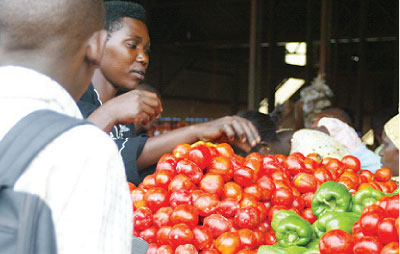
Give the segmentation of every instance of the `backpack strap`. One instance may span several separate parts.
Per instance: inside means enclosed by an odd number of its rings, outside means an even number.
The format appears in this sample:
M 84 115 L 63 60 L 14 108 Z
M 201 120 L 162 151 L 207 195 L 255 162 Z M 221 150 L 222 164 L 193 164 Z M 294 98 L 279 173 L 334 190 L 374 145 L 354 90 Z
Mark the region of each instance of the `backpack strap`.
M 49 110 L 39 110 L 29 114 L 20 120 L 3 138 L 0 143 L 0 186 L 4 186 L 13 187 L 15 183 L 39 152 L 48 144 L 62 133 L 76 126 L 90 123 L 87 121 L 71 117 Z

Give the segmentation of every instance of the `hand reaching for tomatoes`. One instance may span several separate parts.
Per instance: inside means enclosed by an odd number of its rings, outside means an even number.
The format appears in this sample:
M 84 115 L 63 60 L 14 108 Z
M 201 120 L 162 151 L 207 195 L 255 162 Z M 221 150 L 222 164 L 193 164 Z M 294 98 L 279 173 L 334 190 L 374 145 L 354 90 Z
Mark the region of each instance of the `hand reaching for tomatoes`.
M 215 141 L 219 143 L 223 143 L 227 142 L 232 144 L 245 151 L 248 152 L 261 141 L 261 139 L 255 126 L 248 120 L 238 116 L 228 116 L 221 118 L 199 125 L 198 139 L 206 142 L 209 141 Z

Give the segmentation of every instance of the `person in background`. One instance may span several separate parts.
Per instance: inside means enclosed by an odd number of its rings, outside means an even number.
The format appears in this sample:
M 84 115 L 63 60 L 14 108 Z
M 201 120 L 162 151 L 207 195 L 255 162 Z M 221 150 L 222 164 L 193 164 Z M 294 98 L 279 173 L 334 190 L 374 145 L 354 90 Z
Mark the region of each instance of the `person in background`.
M 104 56 L 100 64 L 100 69 L 95 72 L 92 80 L 92 84 L 78 104 L 83 114 L 87 119 L 107 132 L 112 131 L 112 135 L 119 148 L 124 161 L 128 181 L 138 184 L 140 183 L 139 171 L 156 163 L 162 155 L 172 151 L 174 147 L 180 143 L 193 143 L 200 140 L 204 141 L 229 142 L 244 150 L 248 151 L 259 143 L 260 138 L 256 129 L 249 121 L 237 116 L 229 116 L 217 119 L 212 121 L 176 129 L 164 134 L 150 138 L 144 135 L 131 137 L 129 128 L 126 124 L 144 121 L 150 121 L 159 117 L 162 111 L 161 103 L 155 93 L 135 89 L 139 82 L 143 80 L 149 61 L 150 40 L 145 21 L 145 12 L 142 6 L 133 2 L 112 1 L 106 3 L 106 28 L 108 36 L 104 51 Z M 119 96 L 115 96 L 119 90 L 130 90 Z
M 371 127 L 373 131 L 374 137 L 374 144 L 375 150 L 373 151 L 377 154 L 380 154 L 379 153 L 383 147 L 383 141 L 382 139 L 383 131 L 385 123 L 389 121 L 395 114 L 395 112 L 391 109 L 384 109 L 377 112 L 372 116 L 371 121 Z
M 396 116 L 389 120 L 384 126 L 384 130 L 382 136 L 383 143 L 383 147 L 379 154 L 381 157 L 382 166 L 391 170 L 393 175 L 398 184 L 399 168 L 399 115 Z
M 68 116 L 83 119 L 76 102 L 88 87 L 95 68 L 100 64 L 107 35 L 106 31 L 102 30 L 105 18 L 104 4 L 102 0 L 42 0 L 38 1 L 24 0 L 0 0 L 0 82 L 1 86 L 0 99 L 0 140 L 23 117 L 36 110 L 48 109 Z M 15 184 L 14 190 L 32 193 L 41 197 L 50 207 L 55 227 L 58 254 L 111 253 L 127 254 L 131 253 L 132 225 L 132 205 L 122 161 L 115 144 L 102 130 L 92 125 L 80 125 L 65 132 L 48 144 L 31 163 Z
M 340 108 L 334 107 L 329 107 L 325 109 L 323 109 L 321 113 L 318 113 L 312 117 L 311 122 L 310 128 L 314 128 L 318 127 L 318 123 L 321 118 L 325 117 L 338 119 L 350 126 L 352 126 L 352 119 L 348 113 L 344 110 Z
M 366 147 L 367 146 L 363 143 L 354 129 L 346 123 L 337 118 L 328 117 L 324 117 L 319 119 L 317 126 L 320 128 L 325 129 L 327 133 L 339 143 L 346 147 L 350 154 L 356 157 L 360 160 L 362 169 L 367 169 L 374 172 L 381 167 L 380 157 Z

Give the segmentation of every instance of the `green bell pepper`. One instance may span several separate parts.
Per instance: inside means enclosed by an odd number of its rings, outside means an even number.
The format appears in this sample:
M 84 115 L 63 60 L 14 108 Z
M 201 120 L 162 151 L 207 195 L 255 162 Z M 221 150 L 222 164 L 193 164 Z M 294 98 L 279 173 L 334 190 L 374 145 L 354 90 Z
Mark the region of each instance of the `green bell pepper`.
M 297 246 L 288 247 L 286 248 L 273 245 L 264 245 L 260 246 L 257 252 L 257 254 L 301 254 L 308 250 L 306 249 L 308 248 Z
M 351 203 L 351 195 L 347 188 L 343 185 L 339 183 L 331 181 L 326 181 L 328 182 L 323 183 L 317 191 L 314 196 L 312 202 L 312 210 L 314 215 L 318 218 L 326 212 L 333 211 L 344 212 L 348 211 Z
M 304 253 L 303 251 L 303 254 L 320 254 L 319 246 L 317 246 L 315 247 L 307 249 Z
M 313 231 L 311 226 L 309 222 L 298 216 L 288 216 L 278 224 L 275 234 L 279 244 L 284 247 L 305 245 L 310 242 L 312 235 Z
M 296 216 L 300 217 L 297 213 L 291 210 L 281 210 L 279 211 L 273 215 L 273 220 L 272 218 L 271 225 L 272 229 L 276 232 L 279 224 L 280 224 L 280 222 L 289 216 Z
M 360 216 L 359 214 L 351 212 L 327 212 L 321 216 L 318 220 L 313 223 L 312 228 L 317 238 L 321 237 L 325 233 L 331 230 L 336 229 L 340 229 L 349 233 L 352 234 L 352 228 L 355 223 L 359 220 Z
M 383 196 L 383 193 L 378 190 L 370 188 L 365 188 L 355 193 L 352 198 L 353 205 L 352 210 L 354 212 L 361 214 L 361 213 L 365 207 L 370 205 L 374 203 L 380 198 Z

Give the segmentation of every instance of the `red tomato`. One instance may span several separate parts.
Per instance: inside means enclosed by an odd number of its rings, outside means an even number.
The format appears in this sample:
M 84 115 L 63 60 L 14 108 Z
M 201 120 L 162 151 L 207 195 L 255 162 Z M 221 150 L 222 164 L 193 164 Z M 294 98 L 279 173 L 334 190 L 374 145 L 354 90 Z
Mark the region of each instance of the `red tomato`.
M 268 214 L 268 210 L 270 210 L 263 204 L 265 203 L 259 202 L 257 204 L 257 208 L 259 212 L 260 220 L 262 220 L 266 218 Z
M 171 232 L 172 226 L 163 226 L 159 228 L 156 234 L 156 240 L 159 245 L 168 245 L 169 243 L 169 239 L 168 237 L 170 230 Z
M 191 192 L 183 189 L 184 190 L 179 190 L 170 194 L 169 202 L 170 206 L 174 208 L 179 205 L 184 204 L 192 205 L 192 197 Z
M 329 181 L 333 179 L 332 175 L 330 171 L 322 167 L 321 167 L 316 170 L 315 170 L 313 174 L 315 178 L 318 182 L 322 184 L 323 183 L 327 181 Z
M 240 208 L 239 208 L 234 218 L 234 221 L 236 225 L 240 228 L 247 228 L 251 229 L 257 227 L 260 221 L 260 215 L 258 209 L 255 207 L 242 207 Z
M 338 177 L 340 178 L 336 181 L 339 183 L 343 184 L 349 191 L 353 189 L 357 189 L 358 185 L 359 184 L 354 183 L 349 177 Z
M 377 204 L 379 203 L 374 203 L 376 204 L 373 204 L 364 208 L 361 215 L 366 214 L 364 213 L 375 212 L 381 217 L 383 217 L 385 213 L 385 210 L 381 207 Z
M 256 238 L 256 246 L 260 246 L 265 244 L 265 238 L 264 234 L 266 233 L 259 231 L 261 230 L 255 230 L 253 231 Z
M 257 180 L 257 185 L 261 188 L 262 198 L 263 201 L 267 201 L 271 199 L 272 195 L 275 190 L 275 185 L 271 178 L 267 176 L 263 176 Z
M 222 176 L 217 174 L 206 174 L 200 182 L 199 187 L 204 191 L 210 193 L 215 194 L 219 196 L 223 193 L 224 181 Z
M 311 224 L 313 224 L 317 219 L 317 218 L 313 213 L 311 208 L 307 208 L 305 209 L 301 212 L 301 216 Z
M 302 193 L 315 192 L 316 190 L 317 183 L 315 178 L 313 175 L 305 173 L 299 173 L 298 176 L 297 174 L 293 180 L 293 182 L 294 186 Z
M 159 170 L 154 174 L 155 176 L 155 185 L 159 187 L 161 187 L 167 189 L 170 183 L 175 176 L 176 175 L 174 171 L 166 170 Z
M 172 247 L 175 248 L 180 245 L 184 244 L 188 244 L 193 242 L 194 237 L 193 233 L 187 225 L 183 223 L 179 223 L 181 224 L 174 225 L 168 235 L 169 242 Z
M 395 219 L 393 218 L 383 218 L 380 222 L 377 228 L 377 234 L 379 242 L 383 244 L 387 244 L 391 242 L 395 242 L 399 240 L 398 235 L 396 230 Z
M 373 236 L 375 235 L 377 231 L 377 227 L 382 218 L 382 215 L 377 213 L 378 212 L 370 211 L 372 212 L 367 212 L 361 215 L 360 220 L 360 222 L 363 234 L 366 236 Z
M 354 241 L 351 235 L 348 233 L 344 231 L 339 229 L 335 229 L 327 232 L 320 238 L 319 245 L 319 249 L 321 254 L 339 254 L 337 253 L 346 254 L 352 254 L 353 252 Z
M 158 250 L 158 245 L 155 243 L 150 243 L 147 250 L 146 254 L 156 254 L 157 248 Z
M 294 176 L 301 172 L 303 172 L 305 169 L 305 165 L 303 161 L 304 159 L 304 157 L 302 158 L 296 154 L 292 154 L 288 156 L 285 161 L 285 165 L 290 175 Z
M 223 196 L 223 197 L 228 198 L 236 199 L 237 201 L 241 200 L 243 191 L 241 186 L 238 184 L 234 182 L 229 182 L 224 185 Z
M 219 214 L 212 214 L 212 215 L 205 217 L 203 222 L 203 226 L 209 229 L 213 236 L 213 237 L 217 237 L 221 235 L 222 233 L 227 232 L 232 228 L 232 224 L 228 219 L 223 216 Z
M 390 189 L 389 185 L 386 184 L 386 182 L 376 182 L 379 187 L 380 187 L 382 192 L 385 193 L 390 193 Z
M 216 144 L 216 149 L 218 150 L 219 154 L 226 157 L 230 157 L 234 155 L 234 151 L 230 145 L 226 143 Z
M 202 250 L 207 249 L 211 247 L 213 243 L 213 236 L 209 229 L 202 226 L 197 226 L 193 229 L 194 239 L 193 243 L 197 250 Z
M 202 178 L 203 177 L 203 173 L 202 169 L 193 162 L 187 159 L 183 159 L 177 163 L 176 170 L 177 174 L 182 174 L 187 176 L 193 183 L 198 184 Z
M 207 216 L 212 214 L 216 212 L 217 209 L 219 204 L 219 200 L 217 196 L 214 194 L 208 193 L 204 193 L 197 198 L 193 205 L 198 209 L 200 217 L 201 216 Z
M 240 167 L 244 165 L 245 160 L 244 158 L 238 155 L 234 154 L 230 157 L 230 159 L 234 170 L 235 170 Z
M 134 211 L 133 216 L 134 229 L 138 231 L 141 231 L 151 226 L 153 222 L 153 215 L 151 210 L 147 207 L 140 207 Z
M 242 166 L 234 171 L 233 176 L 234 182 L 235 182 L 241 186 L 245 187 L 249 186 L 253 184 L 254 171 L 250 168 L 246 166 Z
M 209 165 L 207 173 L 218 174 L 220 174 L 223 178 L 225 182 L 227 182 L 231 180 L 233 176 L 233 167 L 231 162 L 229 158 L 224 156 L 219 156 L 212 158 L 210 165 Z
M 265 220 L 261 222 L 257 228 L 257 230 L 258 230 L 264 233 L 269 231 L 271 230 L 271 226 L 269 222 L 266 220 Z
M 172 225 L 178 224 L 180 223 L 184 223 L 190 227 L 192 228 L 193 227 L 197 225 L 199 220 L 199 215 L 198 211 L 195 207 L 190 205 L 183 204 L 174 208 L 174 210 L 172 214 L 171 215 L 171 221 Z
M 150 226 L 152 227 L 147 228 L 140 232 L 139 237 L 146 241 L 146 242 L 151 243 L 156 243 L 156 238 L 157 228 L 154 226 Z
M 354 254 L 379 254 L 382 247 L 377 238 L 375 237 L 369 236 L 365 236 L 357 241 L 354 246 L 353 251 Z
M 243 192 L 250 195 L 254 196 L 257 201 L 260 201 L 262 197 L 262 189 L 258 186 L 254 184 L 250 186 L 249 186 L 245 188 L 244 188 Z
M 286 159 L 286 156 L 281 154 L 278 154 L 274 155 L 274 157 L 278 163 L 283 164 Z
M 270 232 L 266 232 L 265 235 L 265 244 L 268 245 L 272 245 L 278 242 L 277 241 L 277 240 L 275 235 L 273 231 L 268 231 Z
M 211 159 L 213 157 L 219 156 L 220 155 L 215 145 L 214 144 L 212 145 L 208 145 L 207 143 L 207 147 L 209 150 L 211 155 Z
M 295 196 L 293 199 L 292 207 L 296 208 L 300 213 L 304 210 L 305 206 L 305 204 L 304 200 L 300 197 Z
M 387 186 L 388 186 L 390 190 L 389 193 L 394 192 L 397 187 L 397 185 L 394 181 L 390 180 L 386 182 L 385 182 Z
M 238 234 L 240 238 L 242 248 L 251 249 L 258 247 L 256 245 L 257 241 L 256 237 L 253 232 L 252 230 L 245 228 L 246 229 L 241 229 L 237 231 Z
M 154 212 L 155 212 L 162 207 L 168 206 L 169 197 L 168 192 L 164 189 L 159 187 L 155 187 L 150 189 L 146 192 L 146 193 L 144 198 L 148 207 Z
M 178 174 L 173 178 L 168 187 L 168 191 L 172 193 L 173 192 L 175 192 L 179 190 L 186 190 L 190 191 L 190 190 L 194 189 L 195 186 L 194 185 L 188 177 L 182 174 Z
M 329 157 L 325 157 L 322 162 L 322 163 L 325 167 L 325 168 L 331 172 L 333 179 L 337 179 L 344 171 L 343 165 L 338 159 Z
M 345 168 L 351 169 L 354 173 L 358 172 L 359 171 L 361 167 L 361 163 L 360 163 L 359 159 L 351 155 L 347 155 L 342 158 L 341 161 Z
M 397 218 L 395 222 L 395 226 L 397 231 L 398 236 L 399 234 L 399 218 Z
M 357 189 L 358 191 L 366 188 L 370 188 L 374 189 L 374 186 L 373 186 L 369 183 L 364 182 L 360 184 Z M 361 179 L 366 177 L 363 176 L 360 176 L 360 179 L 361 181 L 364 181 L 362 180 Z
M 358 174 L 360 177 L 363 176 L 367 179 L 367 182 L 375 180 L 374 179 L 374 175 L 371 171 L 367 170 L 362 170 L 358 172 Z
M 157 172 L 161 170 L 168 170 L 174 172 L 175 172 L 176 165 L 177 163 L 177 159 L 171 154 L 164 154 L 160 159 L 157 164 L 156 171 Z
M 182 245 L 179 245 L 176 249 L 174 254 L 198 254 L 198 252 L 194 245 L 190 244 L 186 244 Z
M 152 175 L 148 175 L 144 178 L 142 183 L 141 184 L 143 188 L 148 189 L 155 187 L 156 187 L 155 176 L 153 173 Z
M 312 174 L 320 165 L 320 163 L 318 163 L 313 159 L 306 157 L 303 162 L 304 162 L 305 167 L 304 172 L 306 172 Z
M 206 145 L 201 145 L 201 144 L 190 148 L 188 155 L 188 159 L 197 164 L 202 170 L 204 169 L 210 164 L 211 160 L 211 155 L 210 151 L 207 147 Z
M 170 217 L 173 211 L 173 208 L 171 207 L 161 207 L 153 216 L 153 221 L 156 226 L 160 228 L 160 227 L 168 225 L 171 225 Z
M 392 176 L 392 171 L 390 169 L 384 168 L 380 168 L 382 169 L 378 169 L 375 173 L 375 179 L 380 182 L 385 182 L 390 180 Z
M 282 164 L 276 161 L 268 161 L 268 159 L 266 163 L 265 159 L 270 157 L 264 157 L 262 166 L 257 177 L 259 178 L 266 175 L 267 176 L 272 176 L 273 173 L 282 171 L 283 169 L 283 168 Z
M 313 159 L 311 160 L 315 161 L 318 165 L 321 164 L 322 160 L 322 157 L 317 153 L 311 153 L 307 155 L 306 158 Z
M 227 198 L 221 201 L 220 200 L 217 210 L 217 212 L 226 217 L 231 217 L 235 216 L 236 213 L 240 206 L 237 200 L 231 198 Z
M 169 245 L 163 245 L 161 246 L 157 249 L 156 254 L 174 254 L 174 252 L 173 248 Z
M 397 242 L 391 242 L 393 243 L 386 244 L 381 250 L 380 254 L 399 254 L 399 243 Z
M 180 143 L 182 144 L 178 144 L 174 149 L 173 148 L 172 155 L 178 159 L 178 160 L 183 159 L 188 157 L 188 153 L 191 147 L 190 145 L 185 143 Z
M 304 201 L 305 203 L 305 207 L 310 208 L 311 208 L 313 198 L 314 194 L 315 193 L 310 192 L 308 193 L 302 194 L 301 197 Z
M 359 177 L 356 173 L 348 171 L 345 171 L 340 177 L 340 178 L 345 177 L 349 178 L 354 184 L 354 185 L 358 186 L 359 182 Z
M 287 188 L 279 188 L 275 190 L 272 196 L 272 197 L 271 201 L 273 205 L 282 205 L 287 207 L 290 208 L 293 202 L 293 195 L 291 189 Z
M 254 196 L 248 194 L 244 194 L 242 199 L 239 203 L 240 207 L 255 207 L 255 209 L 258 205 L 258 203 Z
M 144 196 L 146 191 L 145 190 L 141 188 L 136 188 L 138 189 L 134 189 L 131 193 L 131 196 L 132 202 L 135 208 L 137 208 L 145 205 Z M 141 205 L 142 204 L 144 205 Z
M 234 254 L 238 251 L 240 250 L 241 246 L 240 238 L 238 234 L 233 232 L 226 232 L 222 234 L 215 240 L 215 245 L 216 249 L 222 253 L 220 254 Z
M 200 195 L 205 193 L 207 193 L 202 190 L 196 189 L 195 190 L 191 190 L 192 203 L 194 203 Z
M 393 195 L 395 196 L 390 197 L 387 202 L 385 212 L 386 217 L 394 218 L 395 219 L 399 217 L 399 195 Z
M 361 226 L 359 221 L 357 221 L 353 226 L 352 234 L 353 232 L 353 238 L 356 242 L 365 237 L 363 233 L 362 232 Z

